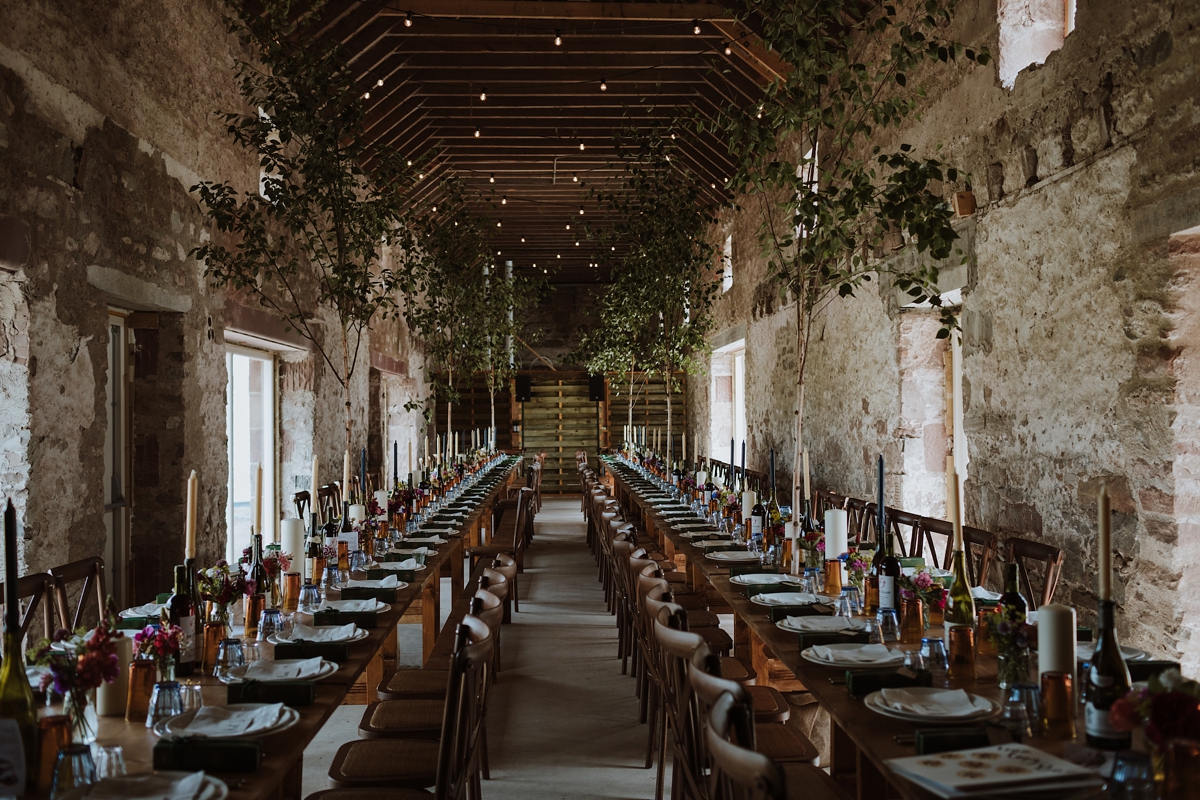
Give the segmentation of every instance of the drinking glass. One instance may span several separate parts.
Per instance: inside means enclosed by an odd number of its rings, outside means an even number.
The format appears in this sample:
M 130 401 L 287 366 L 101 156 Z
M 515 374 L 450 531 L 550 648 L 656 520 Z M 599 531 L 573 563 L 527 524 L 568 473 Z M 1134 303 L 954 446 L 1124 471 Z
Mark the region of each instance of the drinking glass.
M 220 678 L 233 669 L 245 665 L 244 649 L 241 640 L 234 638 L 225 638 L 219 643 L 213 676 Z
M 152 728 L 159 720 L 183 713 L 183 704 L 181 686 L 177 681 L 162 681 L 155 684 L 153 688 L 146 721 L 146 727 Z
M 321 591 L 320 586 L 310 581 L 306 581 L 300 590 L 298 608 L 300 612 L 311 614 L 321 605 Z
M 330 590 L 337 590 L 341 584 L 340 572 L 336 564 L 332 564 L 327 566 L 323 585 L 327 596 Z
M 877 621 L 881 639 L 883 644 L 898 642 L 900 638 L 900 628 L 896 609 L 882 608 L 877 613 Z
M 275 608 L 263 610 L 260 617 L 256 640 L 260 642 L 265 640 L 270 636 L 279 633 L 282 627 L 282 610 Z
M 1072 673 L 1047 671 L 1041 674 L 1041 706 L 1040 733 L 1044 738 L 1069 740 L 1074 738 L 1076 733 L 1075 722 L 1075 708 Z
M 849 599 L 844 593 L 833 601 L 834 616 L 839 617 L 851 617 L 853 614 Z
M 361 550 L 355 550 L 350 553 L 349 569 L 351 573 L 358 572 L 366 573 L 368 566 L 368 559 L 366 553 Z
M 924 667 L 932 675 L 932 686 L 945 688 L 948 684 L 948 659 L 943 640 L 939 638 L 923 638 L 920 653 Z
M 1182 738 L 1177 738 L 1168 742 L 1166 750 L 1165 779 L 1163 790 L 1163 800 L 1187 800 L 1200 784 L 1200 741 Z
M 81 744 L 71 744 L 61 749 L 58 754 L 51 792 L 51 800 L 56 800 L 77 788 L 96 783 L 96 769 L 91 753 L 91 745 Z
M 804 588 L 801 590 L 809 593 L 816 594 L 820 588 L 823 588 L 823 581 L 820 575 L 820 569 L 810 567 L 805 569 L 804 574 Z
M 1157 800 L 1158 796 L 1150 756 L 1145 753 L 1130 751 L 1119 752 L 1115 757 L 1110 785 L 1110 797 L 1114 800 Z
M 244 644 L 245 662 L 248 665 L 263 659 L 262 647 L 255 641 L 249 641 Z
M 850 585 L 843 588 L 843 596 L 847 598 L 851 607 L 851 613 L 857 615 L 863 613 L 861 593 L 858 587 Z
M 98 780 L 124 776 L 127 772 L 122 747 L 118 745 L 112 746 L 96 746 L 94 755 L 95 759 L 96 776 Z
M 883 644 L 883 640 L 881 636 L 880 630 L 875 620 L 867 619 L 864 622 L 864 631 L 868 638 L 869 644 Z
M 1041 718 L 1041 695 L 1039 685 L 1035 683 L 1021 682 L 1013 685 L 1007 702 L 1018 704 L 1024 709 L 1024 714 L 1031 727 Z

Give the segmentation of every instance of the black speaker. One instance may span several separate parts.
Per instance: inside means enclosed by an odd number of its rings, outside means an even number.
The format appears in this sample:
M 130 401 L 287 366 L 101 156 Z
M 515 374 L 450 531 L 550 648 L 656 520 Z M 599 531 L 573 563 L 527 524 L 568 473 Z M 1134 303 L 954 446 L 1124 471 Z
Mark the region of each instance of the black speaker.
M 515 379 L 516 395 L 516 402 L 527 402 L 532 400 L 532 392 L 531 377 L 528 375 L 517 375 Z
M 605 399 L 605 379 L 604 375 L 591 375 L 589 378 L 589 400 L 593 402 L 603 402 Z

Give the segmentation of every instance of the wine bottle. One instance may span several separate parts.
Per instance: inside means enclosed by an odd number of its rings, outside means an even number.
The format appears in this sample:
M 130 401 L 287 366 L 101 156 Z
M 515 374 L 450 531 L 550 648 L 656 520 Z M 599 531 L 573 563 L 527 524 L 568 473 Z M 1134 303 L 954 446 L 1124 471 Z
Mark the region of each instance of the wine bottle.
M 767 513 L 767 509 L 763 502 L 761 491 L 756 494 L 756 501 L 750 512 L 750 534 L 753 540 L 761 540 L 765 528 Z
M 894 552 L 894 534 L 884 526 L 886 532 L 883 536 L 884 550 L 879 566 L 878 575 L 878 610 L 892 610 L 899 611 L 899 582 L 902 572 L 901 562 Z
M 25 773 L 28 785 L 32 788 L 35 782 L 37 766 L 37 718 L 32 691 L 25 670 L 22 649 L 22 634 L 20 628 L 20 609 L 17 589 L 18 569 L 16 515 L 13 504 L 8 500 L 4 516 L 5 562 L 5 604 L 3 640 L 3 660 L 0 666 L 0 718 L 14 720 L 18 726 L 25 752 Z M 18 796 L 25 794 L 25 787 L 16 787 Z
M 957 626 L 969 626 L 973 628 L 975 624 L 975 606 L 967 570 L 965 552 L 961 544 L 953 551 L 951 564 L 952 580 L 947 595 L 946 606 L 944 612 L 944 634 L 948 642 L 950 628 Z
M 1130 672 L 1124 660 L 1115 632 L 1115 602 L 1111 600 L 1100 600 L 1098 606 L 1097 639 L 1085 681 L 1085 725 L 1087 744 L 1092 747 L 1108 750 L 1128 750 L 1131 745 L 1131 732 L 1115 730 L 1110 721 L 1109 712 L 1115 701 L 1126 696 L 1131 688 Z
M 321 558 L 322 550 L 321 533 L 317 524 L 317 516 L 314 512 L 311 516 L 311 523 L 309 535 L 306 545 L 303 580 L 318 584 L 321 578 L 316 572 L 317 560 Z
M 262 535 L 254 532 L 252 539 L 252 554 L 247 576 L 249 580 L 254 582 L 254 594 L 269 595 L 271 587 L 271 578 L 263 563 L 262 542 Z
M 1024 623 L 1027 615 L 1028 603 L 1020 593 L 1018 580 L 1019 574 L 1018 565 L 1015 561 L 1005 564 L 1005 580 L 1004 591 L 1001 595 L 998 602 L 1004 620 L 1016 623 Z
M 784 520 L 782 511 L 777 499 L 777 494 L 773 481 L 770 496 L 766 509 L 766 517 L 764 523 L 764 546 L 768 547 L 777 543 L 775 539 L 775 532 L 780 530 Z
M 186 566 L 180 564 L 174 568 L 175 584 L 173 593 L 166 603 L 169 622 L 180 629 L 179 642 L 179 651 L 175 657 L 176 663 L 175 674 L 180 677 L 188 677 L 195 672 L 197 663 L 196 652 L 196 605 L 189 593 L 188 571 Z

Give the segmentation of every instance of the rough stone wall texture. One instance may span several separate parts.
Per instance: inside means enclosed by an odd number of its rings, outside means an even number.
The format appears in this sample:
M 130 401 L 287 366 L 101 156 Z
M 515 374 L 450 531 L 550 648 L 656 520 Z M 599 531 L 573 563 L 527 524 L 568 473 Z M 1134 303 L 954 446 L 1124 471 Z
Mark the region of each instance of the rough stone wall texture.
M 955 65 L 929 70 L 921 119 L 879 138 L 885 148 L 905 142 L 967 170 L 978 205 L 973 269 L 963 294 L 965 426 L 970 465 L 965 488 L 967 522 L 984 528 L 1054 543 L 1069 553 L 1057 598 L 1077 606 L 1084 621 L 1091 619 L 1095 603 L 1095 498 L 1102 481 L 1113 491 L 1121 635 L 1131 644 L 1200 665 L 1200 644 L 1187 632 L 1200 624 L 1198 589 L 1185 578 L 1194 544 L 1191 466 L 1176 461 L 1195 449 L 1195 429 L 1181 421 L 1180 360 L 1190 355 L 1191 337 L 1172 338 L 1178 315 L 1195 308 L 1185 270 L 1168 261 L 1168 236 L 1200 223 L 1200 177 L 1197 166 L 1200 99 L 1194 91 L 1200 43 L 1200 9 L 1189 3 L 1128 4 L 1104 0 L 1078 8 L 1075 31 L 1039 66 L 1020 71 L 1011 90 L 1002 87 L 996 68 Z M 855 299 L 834 304 L 821 320 L 810 363 L 806 431 L 818 485 L 864 495 L 870 491 L 869 461 L 880 451 L 901 468 L 901 444 L 907 444 L 900 358 L 921 342 L 902 341 L 899 317 L 870 288 Z M 735 235 L 735 287 L 718 304 L 718 331 L 746 323 L 751 439 L 766 440 L 765 423 L 782 439 L 790 434 L 791 380 L 777 365 L 795 357 L 789 309 L 770 311 L 763 262 L 756 252 L 753 213 L 745 211 L 726 220 Z M 959 38 L 997 50 L 1000 36 L 995 2 L 963 2 L 955 22 Z M 692 393 L 692 420 L 706 425 L 703 393 Z M 894 488 L 888 502 L 904 499 Z

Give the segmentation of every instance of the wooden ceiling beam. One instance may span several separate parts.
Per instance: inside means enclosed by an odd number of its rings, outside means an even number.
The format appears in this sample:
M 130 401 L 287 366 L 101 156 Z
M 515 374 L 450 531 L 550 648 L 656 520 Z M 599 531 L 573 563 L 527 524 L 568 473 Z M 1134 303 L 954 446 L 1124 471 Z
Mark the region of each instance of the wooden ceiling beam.
M 694 20 L 734 20 L 734 15 L 722 6 L 714 3 L 590 2 L 542 2 L 538 0 L 404 0 L 405 10 L 383 10 L 383 14 L 404 16 L 408 12 L 419 18 L 447 18 L 529 20 L 615 20 L 653 22 L 664 22 Z

